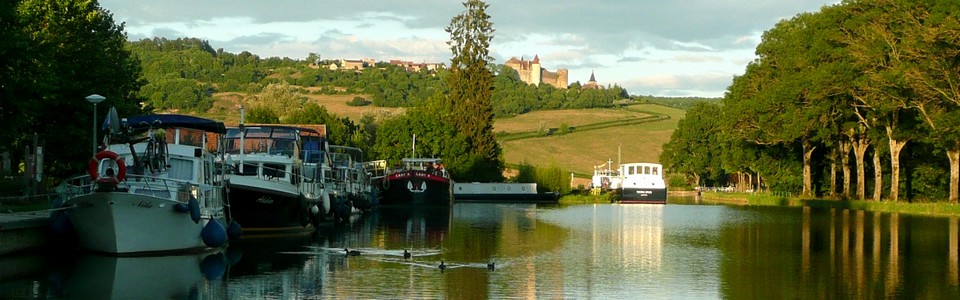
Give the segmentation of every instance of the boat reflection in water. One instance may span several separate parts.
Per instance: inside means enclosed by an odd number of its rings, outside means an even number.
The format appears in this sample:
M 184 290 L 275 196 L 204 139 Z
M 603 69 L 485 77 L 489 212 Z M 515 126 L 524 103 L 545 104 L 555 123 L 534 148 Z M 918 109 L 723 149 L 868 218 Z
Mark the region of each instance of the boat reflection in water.
M 407 249 L 412 250 L 437 248 L 449 233 L 452 207 L 448 206 L 426 206 L 422 207 L 396 206 L 382 207 L 366 213 L 357 222 L 352 230 L 340 230 L 341 236 L 330 241 L 331 245 L 340 245 L 352 247 L 362 246 L 383 249 Z M 378 241 L 377 236 L 383 236 L 389 240 Z
M 312 235 L 286 236 L 249 238 L 245 237 L 230 245 L 226 252 L 227 261 L 231 262 L 229 269 L 229 279 L 226 283 L 226 299 L 304 299 L 319 296 L 326 283 L 327 262 L 324 256 L 313 254 L 311 249 L 316 241 Z
M 120 257 L 89 254 L 80 256 L 63 284 L 61 290 L 53 289 L 54 293 L 63 298 L 76 299 L 165 299 L 196 298 L 201 284 L 205 280 L 217 280 L 223 278 L 226 271 L 226 261 L 222 252 L 187 255 L 137 257 Z
M 620 229 L 612 231 L 616 236 L 611 238 L 618 241 L 623 269 L 628 270 L 637 268 L 654 271 L 660 271 L 662 266 L 663 246 L 663 206 L 650 204 L 640 204 L 638 205 L 620 205 L 620 209 L 614 211 L 619 222 L 614 223 Z

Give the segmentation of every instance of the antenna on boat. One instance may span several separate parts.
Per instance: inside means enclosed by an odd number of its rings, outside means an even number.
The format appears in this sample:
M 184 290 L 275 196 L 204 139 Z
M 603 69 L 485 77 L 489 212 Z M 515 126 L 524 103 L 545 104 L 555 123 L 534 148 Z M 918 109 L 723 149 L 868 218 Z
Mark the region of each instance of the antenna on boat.
M 239 140 L 240 139 L 239 149 L 240 161 L 239 170 L 242 175 L 244 171 L 244 160 L 243 162 L 244 155 L 244 151 L 245 143 L 244 139 L 245 133 L 244 127 L 245 119 L 245 108 L 242 104 L 240 107 L 239 136 L 240 134 Z

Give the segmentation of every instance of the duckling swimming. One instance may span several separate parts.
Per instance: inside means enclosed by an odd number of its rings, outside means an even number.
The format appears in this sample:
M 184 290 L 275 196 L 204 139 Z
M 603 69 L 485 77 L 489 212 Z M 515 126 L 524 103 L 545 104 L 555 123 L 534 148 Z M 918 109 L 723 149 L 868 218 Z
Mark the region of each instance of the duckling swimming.
M 442 260 L 440 264 L 438 267 L 442 273 L 446 268 L 446 266 Z
M 412 255 L 413 254 L 409 253 L 405 248 L 403 255 L 404 259 L 410 259 Z
M 360 251 L 356 250 L 348 250 L 346 247 L 344 250 L 346 254 L 346 255 L 351 256 L 358 256 L 362 253 Z
M 491 271 L 495 270 L 495 263 L 493 262 L 491 262 L 487 264 L 487 265 L 488 270 L 492 270 Z

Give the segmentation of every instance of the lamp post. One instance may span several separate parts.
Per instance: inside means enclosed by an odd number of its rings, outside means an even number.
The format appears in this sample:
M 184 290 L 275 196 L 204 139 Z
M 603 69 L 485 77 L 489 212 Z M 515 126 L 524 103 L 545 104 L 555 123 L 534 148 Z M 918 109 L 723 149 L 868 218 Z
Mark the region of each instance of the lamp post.
M 92 138 L 92 147 L 93 155 L 96 155 L 97 150 L 96 143 L 97 131 L 96 127 L 97 113 L 97 104 L 105 100 L 106 98 L 100 95 L 96 94 L 92 94 L 85 98 L 88 102 L 92 103 L 94 107 Z

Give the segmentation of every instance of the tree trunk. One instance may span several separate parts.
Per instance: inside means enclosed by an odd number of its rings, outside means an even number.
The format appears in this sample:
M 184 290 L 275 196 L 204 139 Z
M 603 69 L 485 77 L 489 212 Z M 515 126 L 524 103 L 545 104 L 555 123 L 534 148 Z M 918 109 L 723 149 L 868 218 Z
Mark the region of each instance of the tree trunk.
M 875 147 L 873 158 L 875 172 L 874 177 L 875 183 L 873 200 L 880 201 L 882 196 L 882 173 L 881 154 L 878 148 Z
M 837 181 L 837 164 L 835 159 L 832 159 L 830 165 L 830 186 L 829 194 L 834 197 L 837 193 L 836 183 Z
M 949 202 L 954 204 L 958 203 L 958 199 L 960 191 L 960 187 L 957 185 L 960 184 L 960 142 L 951 149 L 947 151 L 947 155 L 949 159 L 950 163 L 950 168 L 951 172 L 950 179 Z
M 854 151 L 857 167 L 857 186 L 856 197 L 860 200 L 865 199 L 865 164 L 864 159 L 865 153 L 869 145 L 866 139 L 858 139 L 855 141 L 853 141 L 853 145 Z
M 842 188 L 844 198 L 849 198 L 851 193 L 850 194 L 851 174 L 851 170 L 849 162 L 849 155 L 851 150 L 852 144 L 847 141 L 842 141 L 840 144 L 840 151 L 842 168 L 843 176 L 843 190 Z
M 893 137 L 893 130 L 891 127 L 887 127 L 887 133 L 890 147 L 891 169 L 891 182 L 890 199 L 895 202 L 898 202 L 899 188 L 900 165 L 899 156 L 901 151 L 906 144 L 908 140 L 898 140 Z
M 758 192 L 762 192 L 762 179 L 760 174 L 758 171 L 757 176 L 757 190 Z
M 812 154 L 816 146 L 811 145 L 808 141 L 804 140 L 802 143 L 803 153 L 803 196 L 808 197 L 812 197 L 812 177 L 811 162 Z
M 749 191 L 750 190 L 754 190 L 753 188 L 753 184 L 752 173 L 746 173 L 748 185 L 747 183 L 746 189 Z

